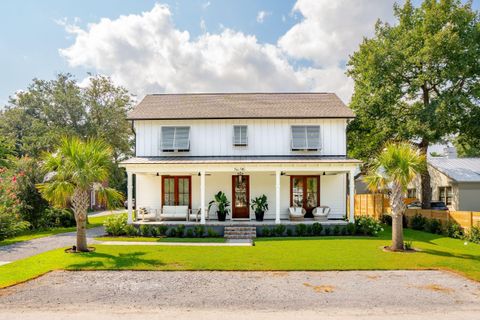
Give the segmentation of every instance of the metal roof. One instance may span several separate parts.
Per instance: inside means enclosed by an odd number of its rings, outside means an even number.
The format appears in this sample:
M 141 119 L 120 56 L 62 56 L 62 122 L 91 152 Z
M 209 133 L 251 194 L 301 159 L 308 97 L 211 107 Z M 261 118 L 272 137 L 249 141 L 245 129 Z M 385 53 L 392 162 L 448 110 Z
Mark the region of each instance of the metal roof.
M 480 158 L 456 158 L 452 159 L 446 158 L 431 158 L 427 160 L 429 164 L 452 179 L 458 182 L 480 182 Z
M 333 93 L 205 93 L 201 94 L 160 94 L 148 95 L 126 116 L 130 120 L 136 120 L 159 119 L 163 120 L 186 119 L 256 119 L 263 118 L 268 119 L 277 118 L 281 119 L 298 118 L 354 118 L 354 113 Z
M 294 155 L 290 156 L 285 156 L 173 156 L 151 157 L 135 157 L 121 162 L 122 166 L 124 164 L 195 164 L 218 163 L 356 163 L 360 164 L 361 160 L 351 159 L 340 156 L 336 157 L 332 156 L 312 156 Z

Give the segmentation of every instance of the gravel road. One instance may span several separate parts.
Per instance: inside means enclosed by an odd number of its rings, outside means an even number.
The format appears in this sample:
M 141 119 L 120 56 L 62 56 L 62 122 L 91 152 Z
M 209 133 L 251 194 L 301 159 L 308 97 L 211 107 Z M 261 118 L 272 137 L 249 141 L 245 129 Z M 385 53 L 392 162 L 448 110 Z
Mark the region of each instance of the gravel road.
M 215 319 L 219 318 L 238 319 L 252 318 L 261 319 L 289 319 L 300 317 L 304 319 L 318 319 L 319 315 L 324 319 L 381 319 L 401 319 L 407 317 L 411 319 L 480 319 L 480 284 L 450 273 L 438 271 L 355 271 L 333 272 L 169 272 L 141 271 L 101 271 L 77 272 L 57 271 L 20 285 L 0 290 L 0 319 L 62 319 L 67 317 L 71 320 L 84 319 L 91 316 L 97 319 L 159 319 L 176 318 Z

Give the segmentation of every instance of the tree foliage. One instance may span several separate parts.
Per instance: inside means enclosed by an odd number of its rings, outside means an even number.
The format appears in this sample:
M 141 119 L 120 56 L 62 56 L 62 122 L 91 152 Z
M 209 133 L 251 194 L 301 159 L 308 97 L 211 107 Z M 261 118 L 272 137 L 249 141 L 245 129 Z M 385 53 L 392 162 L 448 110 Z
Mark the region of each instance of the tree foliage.
M 480 120 L 479 100 L 480 96 L 480 23 L 479 14 L 471 9 L 471 1 L 464 4 L 459 0 L 426 0 L 416 9 L 409 0 L 402 6 L 395 5 L 394 10 L 397 21 L 394 25 L 378 22 L 375 27 L 375 36 L 370 39 L 365 39 L 358 50 L 350 57 L 348 74 L 355 80 L 354 92 L 350 106 L 356 112 L 357 118 L 349 125 L 349 148 L 351 156 L 362 159 L 366 159 L 379 150 L 387 140 L 405 140 L 416 142 L 425 155 L 428 146 L 448 136 L 455 135 L 480 138 L 480 130 L 478 124 Z M 422 188 L 422 201 L 429 201 L 429 188 Z M 428 171 L 422 177 L 422 187 L 429 181 Z

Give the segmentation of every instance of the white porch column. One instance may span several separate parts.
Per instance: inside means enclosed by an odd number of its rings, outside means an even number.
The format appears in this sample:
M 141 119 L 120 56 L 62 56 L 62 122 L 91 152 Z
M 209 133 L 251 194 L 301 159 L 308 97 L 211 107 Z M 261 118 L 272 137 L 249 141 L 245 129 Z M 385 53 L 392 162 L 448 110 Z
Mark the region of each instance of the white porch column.
M 127 172 L 127 191 L 128 211 L 128 218 L 127 220 L 128 224 L 134 223 L 133 222 L 133 214 L 132 210 L 133 206 L 133 186 L 132 177 L 133 173 L 128 171 Z
M 354 171 L 350 169 L 349 176 L 349 214 L 349 222 L 354 222 L 354 212 L 355 206 L 354 208 L 355 194 L 355 190 Z
M 275 188 L 276 192 L 275 201 L 275 222 L 276 224 L 280 224 L 281 223 L 280 218 L 280 204 L 281 184 L 280 185 L 281 171 L 279 170 L 278 169 L 275 173 L 276 179 L 276 183 Z
M 203 171 L 200 171 L 200 200 L 201 206 L 200 204 L 201 216 L 200 223 L 203 224 L 205 224 L 206 223 L 205 218 L 205 211 L 206 207 L 205 198 L 205 170 L 201 170 Z

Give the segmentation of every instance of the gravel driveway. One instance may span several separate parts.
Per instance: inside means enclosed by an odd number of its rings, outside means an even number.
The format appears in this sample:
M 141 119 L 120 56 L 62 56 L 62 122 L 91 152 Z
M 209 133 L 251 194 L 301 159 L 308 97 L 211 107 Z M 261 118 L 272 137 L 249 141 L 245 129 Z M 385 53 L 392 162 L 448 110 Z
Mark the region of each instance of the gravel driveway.
M 241 319 L 249 318 L 268 319 L 289 319 L 293 317 L 305 319 L 331 319 L 368 318 L 411 319 L 480 319 L 480 284 L 450 273 L 438 271 L 355 271 L 333 272 L 202 272 L 107 271 L 73 272 L 59 271 L 11 288 L 0 290 L 0 319 L 61 319 L 67 316 L 71 320 L 93 316 L 97 319 L 156 319 L 177 318 L 214 319 L 218 318 Z

